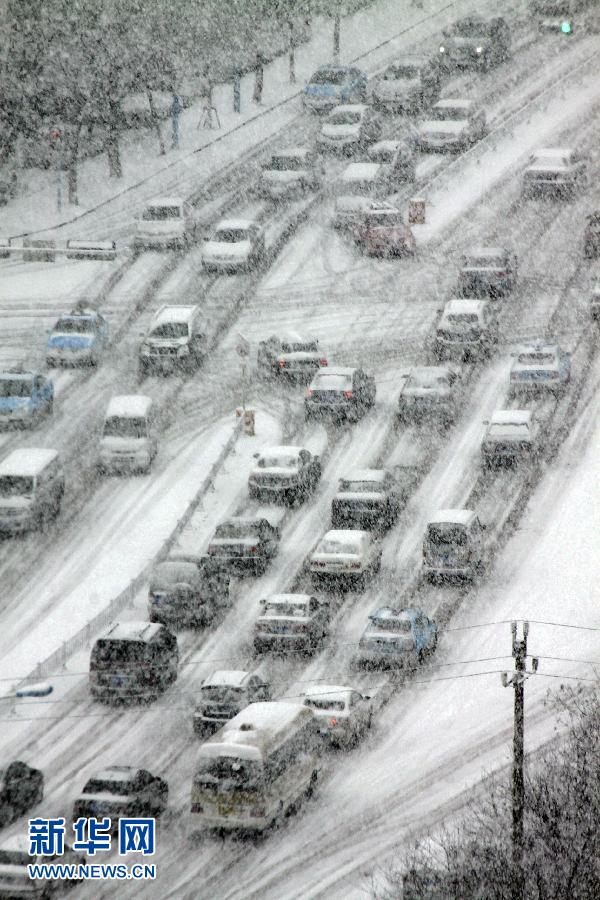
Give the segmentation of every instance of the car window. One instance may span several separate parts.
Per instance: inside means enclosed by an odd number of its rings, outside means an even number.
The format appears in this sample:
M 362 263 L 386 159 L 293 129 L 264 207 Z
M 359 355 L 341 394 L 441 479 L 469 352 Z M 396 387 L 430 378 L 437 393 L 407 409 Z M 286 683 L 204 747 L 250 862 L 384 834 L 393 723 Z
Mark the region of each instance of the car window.
M 362 121 L 363 117 L 361 112 L 356 110 L 339 110 L 331 114 L 327 120 L 327 124 L 332 125 L 351 125 L 358 124 Z

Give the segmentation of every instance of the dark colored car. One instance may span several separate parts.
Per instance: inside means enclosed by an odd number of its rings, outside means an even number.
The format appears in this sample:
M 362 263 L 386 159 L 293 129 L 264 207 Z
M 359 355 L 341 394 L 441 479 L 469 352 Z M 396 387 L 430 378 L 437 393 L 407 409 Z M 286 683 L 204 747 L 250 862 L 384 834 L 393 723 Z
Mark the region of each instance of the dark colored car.
M 90 689 L 93 697 L 102 700 L 128 699 L 146 701 L 153 700 L 177 679 L 179 655 L 176 636 L 162 624 L 132 621 L 112 624 L 103 635 L 97 639 L 91 651 L 90 664 Z
M 412 368 L 405 376 L 398 398 L 398 421 L 434 421 L 447 425 L 455 420 L 459 401 L 458 397 L 460 381 L 458 373 L 452 366 L 420 366 Z
M 15 760 L 5 768 L 0 770 L 0 828 L 8 825 L 43 799 L 44 783 L 43 773 L 21 761 Z
M 206 678 L 201 687 L 198 701 L 193 716 L 193 725 L 194 733 L 200 735 L 212 733 L 252 703 L 272 700 L 271 690 L 259 674 L 240 670 L 218 670 Z
M 73 820 L 82 817 L 91 817 L 99 819 L 109 817 L 113 828 L 117 827 L 119 817 L 158 817 L 165 811 L 168 799 L 168 785 L 166 781 L 145 770 L 129 766 L 110 766 L 93 775 L 85 784 L 80 795 L 75 801 L 73 811 Z
M 437 59 L 434 61 L 425 56 L 410 56 L 400 58 L 390 63 L 381 75 L 376 78 L 372 94 L 375 107 L 388 111 L 414 114 L 422 111 L 439 99 L 441 84 L 441 75 Z
M 265 518 L 259 515 L 255 517 L 249 516 L 231 517 L 217 527 L 208 547 L 208 552 L 211 557 L 217 557 L 235 575 L 263 575 L 270 561 L 279 552 L 280 530 Z
M 444 30 L 443 37 L 439 47 L 439 60 L 441 65 L 447 68 L 458 67 L 476 68 L 486 70 L 507 60 L 510 54 L 510 30 L 504 18 L 498 17 L 487 20 L 477 16 L 468 16 L 456 22 L 451 28 Z
M 586 225 L 584 233 L 584 254 L 586 258 L 597 258 L 600 254 L 600 211 L 597 211 L 587 216 Z
M 274 335 L 266 340 L 259 343 L 257 359 L 258 370 L 263 374 L 271 374 L 299 380 L 310 380 L 316 371 L 328 364 L 328 360 L 320 349 L 318 341 L 296 333 L 290 333 L 282 335 Z
M 461 297 L 475 297 L 488 296 L 492 299 L 509 294 L 515 289 L 517 281 L 517 256 L 505 248 L 483 246 L 474 248 L 462 257 L 458 283 L 458 292 Z
M 337 419 L 358 420 L 374 405 L 376 397 L 375 377 L 367 375 L 361 368 L 328 367 L 315 374 L 305 397 L 305 415 L 306 419 L 316 416 L 330 416 Z
M 248 484 L 250 498 L 259 499 L 259 498 L 278 499 L 288 503 L 304 502 L 310 493 L 314 491 L 321 477 L 321 465 L 319 457 L 304 448 L 291 446 L 271 447 L 258 454 L 257 465 L 250 473 Z
M 365 469 L 355 471 L 340 479 L 337 493 L 332 500 L 331 511 L 332 528 L 337 529 L 351 528 L 366 529 L 389 528 L 397 518 L 402 500 L 398 487 L 392 473 L 384 470 Z
M 230 576 L 212 557 L 200 557 L 173 552 L 169 557 L 156 565 L 151 573 L 148 598 L 149 621 L 178 626 L 197 625 L 204 626 L 211 622 L 219 610 L 229 604 L 229 592 Z
M 329 600 L 304 594 L 279 594 L 269 596 L 261 601 L 262 611 L 256 622 L 254 629 L 254 651 L 258 653 L 270 650 L 286 652 L 313 652 L 328 634 L 331 614 L 331 605 Z

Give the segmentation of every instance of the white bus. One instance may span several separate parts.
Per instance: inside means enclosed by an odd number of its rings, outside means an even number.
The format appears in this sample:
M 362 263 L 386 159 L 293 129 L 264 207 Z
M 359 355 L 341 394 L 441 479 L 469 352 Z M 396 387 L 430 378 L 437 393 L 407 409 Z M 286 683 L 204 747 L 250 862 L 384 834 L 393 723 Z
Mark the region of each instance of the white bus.
M 191 812 L 199 825 L 214 829 L 264 831 L 304 797 L 312 793 L 318 777 L 318 734 L 313 710 L 300 704 L 276 701 L 252 703 L 229 721 L 200 748 L 192 785 Z

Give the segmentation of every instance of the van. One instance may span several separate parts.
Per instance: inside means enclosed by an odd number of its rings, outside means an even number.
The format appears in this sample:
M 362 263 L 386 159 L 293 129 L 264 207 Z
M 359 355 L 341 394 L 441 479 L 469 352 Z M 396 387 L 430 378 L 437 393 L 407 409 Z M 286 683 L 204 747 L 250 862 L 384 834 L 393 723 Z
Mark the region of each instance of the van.
M 180 197 L 163 197 L 148 203 L 138 221 L 133 243 L 134 253 L 146 249 L 165 248 L 186 249 L 197 239 L 198 235 L 199 224 L 196 211 L 192 205 Z
M 0 463 L 0 532 L 13 534 L 44 527 L 48 521 L 58 516 L 64 491 L 64 476 L 58 453 L 55 449 L 21 448 L 14 451 Z
M 98 465 L 101 470 L 135 470 L 148 472 L 157 451 L 156 425 L 154 404 L 150 397 L 142 395 L 122 395 L 111 398 L 107 410 L 100 440 Z
M 484 537 L 484 526 L 474 511 L 466 509 L 447 509 L 440 511 L 429 521 L 423 545 L 423 573 L 429 580 L 442 579 L 472 579 L 485 570 L 486 552 Z
M 161 624 L 134 621 L 112 624 L 104 634 L 96 640 L 91 652 L 90 665 L 90 689 L 93 697 L 101 700 L 122 699 L 153 700 L 177 679 L 179 657 L 177 639 L 171 631 Z

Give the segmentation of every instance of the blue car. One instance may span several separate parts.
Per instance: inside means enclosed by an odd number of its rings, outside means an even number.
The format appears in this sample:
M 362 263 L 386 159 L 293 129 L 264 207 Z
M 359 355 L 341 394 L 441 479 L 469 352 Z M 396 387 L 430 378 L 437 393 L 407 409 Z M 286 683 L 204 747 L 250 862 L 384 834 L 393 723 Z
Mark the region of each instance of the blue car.
M 43 417 L 52 414 L 53 408 L 53 382 L 48 378 L 36 372 L 19 370 L 0 372 L 0 424 L 10 424 L 26 427 L 32 427 Z
M 381 607 L 369 616 L 369 622 L 359 642 L 358 657 L 357 661 L 362 664 L 381 666 L 395 666 L 413 668 L 435 650 L 438 630 L 435 622 L 429 619 L 421 609 L 411 607 L 399 609 L 388 607 Z
M 361 103 L 366 101 L 368 77 L 364 72 L 354 66 L 342 66 L 331 64 L 320 67 L 313 75 L 303 90 L 303 103 L 305 107 L 314 111 L 329 111 L 334 107 L 341 104 Z
M 101 314 L 95 310 L 78 307 L 70 313 L 61 317 L 55 325 L 48 339 L 46 350 L 46 360 L 49 367 L 57 365 L 97 365 L 108 343 L 109 330 L 107 322 Z

